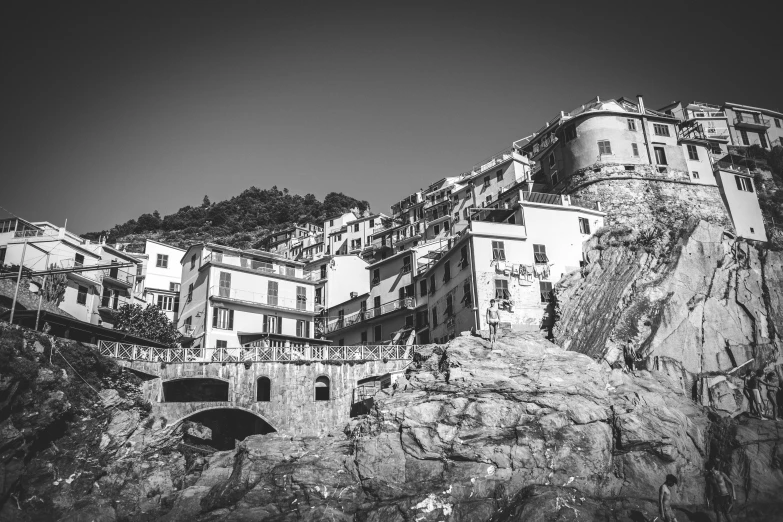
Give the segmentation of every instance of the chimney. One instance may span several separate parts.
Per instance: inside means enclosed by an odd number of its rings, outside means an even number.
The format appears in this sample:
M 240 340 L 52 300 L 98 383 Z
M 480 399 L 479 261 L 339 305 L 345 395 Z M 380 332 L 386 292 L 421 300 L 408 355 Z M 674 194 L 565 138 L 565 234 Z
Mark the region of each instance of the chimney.
M 639 94 L 637 94 L 637 98 L 640 112 L 640 114 L 645 114 L 645 108 L 643 100 L 643 95 Z

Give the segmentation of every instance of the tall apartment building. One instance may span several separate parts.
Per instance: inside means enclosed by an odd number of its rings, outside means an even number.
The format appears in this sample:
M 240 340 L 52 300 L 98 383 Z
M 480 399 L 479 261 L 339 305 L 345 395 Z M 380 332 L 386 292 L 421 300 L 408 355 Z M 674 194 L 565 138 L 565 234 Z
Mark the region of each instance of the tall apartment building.
M 685 105 L 678 101 L 657 110 L 672 116 L 681 122 L 695 125 L 707 141 L 709 145 L 709 151 L 714 158 L 719 158 L 728 153 L 728 145 L 733 144 L 728 116 L 726 112 L 721 106 L 717 105 L 694 101 Z
M 279 254 L 290 259 L 300 259 L 305 253 L 306 248 L 309 256 L 313 254 L 311 247 L 317 244 L 316 238 L 321 238 L 323 235 L 323 229 L 315 224 L 309 223 L 297 224 L 292 227 L 269 234 L 261 239 L 261 249 L 267 251 Z
M 176 325 L 179 313 L 181 277 L 182 273 L 181 260 L 186 250 L 156 241 L 148 239 L 145 241 L 144 254 L 138 256 L 143 262 L 143 267 L 139 275 L 142 285 L 142 295 L 146 302 L 157 306 L 163 311 L 171 322 Z
M 329 343 L 316 338 L 314 324 L 315 313 L 314 292 L 318 275 L 304 271 L 304 263 L 267 252 L 255 250 L 241 250 L 209 243 L 203 243 L 189 247 L 182 259 L 179 329 L 187 338 L 186 342 L 195 347 L 282 346 L 302 346 Z

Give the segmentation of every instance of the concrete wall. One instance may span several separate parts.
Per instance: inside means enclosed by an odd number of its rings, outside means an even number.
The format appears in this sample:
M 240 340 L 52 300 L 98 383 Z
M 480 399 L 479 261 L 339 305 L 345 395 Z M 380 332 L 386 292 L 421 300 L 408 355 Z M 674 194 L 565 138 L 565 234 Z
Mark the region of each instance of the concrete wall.
M 293 436 L 317 436 L 324 435 L 333 430 L 341 430 L 343 425 L 349 421 L 354 388 L 359 379 L 403 369 L 410 361 L 376 361 L 348 364 L 339 363 L 327 364 L 315 362 L 301 363 L 253 363 L 248 370 L 242 363 L 211 364 L 186 363 L 182 364 L 169 364 L 162 368 L 160 363 L 117 361 L 122 365 L 159 378 L 145 382 L 146 394 L 153 403 L 152 415 L 165 417 L 170 424 L 207 408 L 233 407 L 255 412 L 280 433 Z M 162 383 L 181 378 L 197 378 L 202 376 L 226 381 L 229 385 L 229 403 L 165 403 L 162 392 Z M 314 401 L 314 379 L 325 375 L 330 381 L 330 401 Z M 267 402 L 256 402 L 256 380 L 263 375 L 271 380 L 271 400 Z
M 157 305 L 158 295 L 171 296 L 176 294 L 179 298 L 179 292 L 170 290 L 171 283 L 180 284 L 182 275 L 182 268 L 181 261 L 185 251 L 181 249 L 147 240 L 145 244 L 145 252 L 147 256 L 146 275 L 144 282 L 144 294 L 146 302 Z M 157 254 L 168 255 L 168 263 L 167 268 L 157 266 Z M 173 310 L 165 312 L 170 321 L 177 324 L 178 313 Z
M 327 281 L 324 292 L 325 305 L 330 309 L 350 299 L 350 295 L 353 291 L 360 295 L 370 291 L 370 276 L 366 268 L 369 264 L 357 255 L 333 256 L 334 264 L 328 263 L 318 263 L 319 268 L 322 264 L 327 264 Z
M 712 172 L 712 166 L 711 155 L 708 149 L 704 146 L 693 143 L 681 143 L 682 153 L 686 160 L 687 170 L 690 177 L 690 181 L 694 183 L 708 185 L 716 185 L 717 183 Z M 687 149 L 689 145 L 696 148 L 697 160 L 691 159 Z
M 719 182 L 723 199 L 733 221 L 736 233 L 739 237 L 761 241 L 767 241 L 763 218 L 757 196 L 755 182 L 751 176 L 744 176 L 722 170 L 716 170 L 716 176 Z M 753 187 L 753 192 L 742 191 L 737 188 L 735 177 L 744 177 Z

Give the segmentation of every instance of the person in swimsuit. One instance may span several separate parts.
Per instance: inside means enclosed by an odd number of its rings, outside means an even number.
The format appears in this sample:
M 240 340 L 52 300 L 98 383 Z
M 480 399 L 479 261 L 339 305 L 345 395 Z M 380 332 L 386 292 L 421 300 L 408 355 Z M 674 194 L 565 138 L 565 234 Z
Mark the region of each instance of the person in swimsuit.
M 707 505 L 709 506 L 711 501 L 715 511 L 717 520 L 719 522 L 723 519 L 732 522 L 732 518 L 729 514 L 733 503 L 736 499 L 736 495 L 733 483 L 726 474 L 719 470 L 717 465 L 713 463 L 708 467 L 707 480 Z M 729 485 L 731 489 L 729 493 Z
M 489 332 L 490 340 L 493 345 L 496 340 L 497 334 L 497 327 L 499 323 L 499 310 L 497 306 L 496 302 L 493 298 L 490 302 L 489 308 L 487 309 L 486 318 L 489 328 Z
M 659 490 L 659 507 L 661 518 L 664 522 L 677 522 L 673 512 L 671 504 L 672 496 L 671 488 L 672 488 L 678 484 L 678 480 L 673 474 L 668 474 L 665 481 L 661 486 Z

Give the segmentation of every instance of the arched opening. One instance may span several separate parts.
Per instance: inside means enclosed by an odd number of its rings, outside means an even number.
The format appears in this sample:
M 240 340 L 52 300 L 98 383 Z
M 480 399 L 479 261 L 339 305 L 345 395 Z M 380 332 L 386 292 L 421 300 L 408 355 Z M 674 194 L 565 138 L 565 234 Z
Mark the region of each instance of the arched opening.
M 241 441 L 250 435 L 265 434 L 277 431 L 261 418 L 245 410 L 228 408 L 217 408 L 199 412 L 187 417 L 185 421 L 198 423 L 209 429 L 211 433 L 201 429 L 202 434 L 197 441 L 191 441 L 202 445 L 207 445 L 221 451 L 235 448 L 237 441 Z
M 316 379 L 315 384 L 315 401 L 326 401 L 330 400 L 330 382 L 328 377 L 324 376 L 321 376 Z
M 271 399 L 271 380 L 267 377 L 260 377 L 257 381 L 257 402 L 269 402 Z
M 164 402 L 227 402 L 229 395 L 229 387 L 228 382 L 216 379 L 208 378 L 187 378 L 168 381 L 163 383 L 163 390 Z

